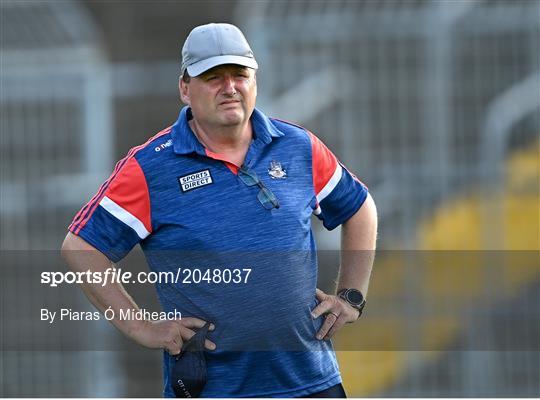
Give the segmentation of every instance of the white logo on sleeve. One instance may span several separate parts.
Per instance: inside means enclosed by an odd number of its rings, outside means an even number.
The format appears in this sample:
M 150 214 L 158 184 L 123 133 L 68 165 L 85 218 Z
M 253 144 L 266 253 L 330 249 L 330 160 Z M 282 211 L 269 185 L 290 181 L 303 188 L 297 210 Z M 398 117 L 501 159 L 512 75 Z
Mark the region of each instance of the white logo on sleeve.
M 160 145 L 155 147 L 155 152 L 157 152 L 161 151 L 161 150 L 166 148 L 172 146 L 173 142 L 172 143 L 172 139 L 170 139 Z
M 194 189 L 208 185 L 213 184 L 212 177 L 209 170 L 203 170 L 184 176 L 178 177 L 178 179 L 182 192 L 186 192 Z

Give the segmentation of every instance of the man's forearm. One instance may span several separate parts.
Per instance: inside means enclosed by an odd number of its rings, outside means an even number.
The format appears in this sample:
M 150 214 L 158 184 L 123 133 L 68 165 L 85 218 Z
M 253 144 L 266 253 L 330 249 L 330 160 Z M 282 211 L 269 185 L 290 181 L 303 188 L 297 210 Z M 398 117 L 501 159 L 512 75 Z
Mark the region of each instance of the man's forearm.
M 121 283 L 110 283 L 103 285 L 96 283 L 85 282 L 80 284 L 83 291 L 93 305 L 102 313 L 110 307 L 114 312 L 115 318 L 111 321 L 121 332 L 132 338 L 134 331 L 138 329 L 142 321 L 134 320 L 121 320 L 117 317 L 120 315 L 120 310 L 139 309 L 136 303 L 126 291 Z M 78 272 L 83 272 L 89 269 L 93 272 L 99 272 L 103 273 L 109 268 L 113 266 L 112 262 L 103 254 L 75 235 L 69 233 L 66 238 L 62 247 L 62 255 L 71 270 Z
M 341 253 L 341 262 L 337 287 L 338 291 L 343 288 L 354 288 L 360 290 L 365 298 L 367 294 L 371 272 L 373 264 L 376 245 L 377 229 L 377 214 L 375 204 L 371 196 L 369 194 L 361 208 L 342 226 Z
M 365 298 L 367 294 L 372 266 L 373 265 L 377 231 L 377 217 L 376 208 L 372 198 L 369 194 L 360 209 L 346 222 L 342 226 L 341 261 L 337 287 L 337 291 L 345 288 L 359 290 Z M 312 311 L 312 317 L 317 319 L 320 315 L 325 315 L 324 323 L 316 335 L 317 339 L 329 339 L 347 323 L 356 321 L 361 313 L 357 307 L 335 295 L 329 295 L 316 288 L 316 296 L 319 303 Z

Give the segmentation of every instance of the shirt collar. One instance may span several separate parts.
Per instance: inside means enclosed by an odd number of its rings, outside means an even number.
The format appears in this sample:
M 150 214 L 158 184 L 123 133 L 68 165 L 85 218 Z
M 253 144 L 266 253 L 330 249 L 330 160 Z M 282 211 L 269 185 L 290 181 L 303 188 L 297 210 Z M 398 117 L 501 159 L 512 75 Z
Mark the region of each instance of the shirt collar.
M 252 114 L 251 119 L 252 124 L 254 132 L 255 139 L 261 139 L 265 144 L 269 144 L 272 140 L 272 138 L 280 137 L 284 136 L 284 133 L 278 129 L 266 115 L 256 108 L 255 108 Z
M 192 118 L 191 110 L 187 105 L 181 109 L 180 114 L 177 120 L 173 125 L 171 135 L 172 135 L 174 152 L 178 154 L 187 154 L 195 152 L 195 153 L 204 154 L 204 148 L 198 140 L 189 125 L 188 121 Z
M 180 154 L 198 153 L 204 155 L 205 151 L 204 147 L 198 140 L 189 125 L 188 121 L 192 118 L 191 109 L 188 105 L 181 109 L 179 117 L 172 127 L 173 148 L 175 153 Z M 277 128 L 266 115 L 259 110 L 255 108 L 252 114 L 251 118 L 254 134 L 254 141 L 261 141 L 265 144 L 271 143 L 272 138 L 284 136 L 284 133 Z

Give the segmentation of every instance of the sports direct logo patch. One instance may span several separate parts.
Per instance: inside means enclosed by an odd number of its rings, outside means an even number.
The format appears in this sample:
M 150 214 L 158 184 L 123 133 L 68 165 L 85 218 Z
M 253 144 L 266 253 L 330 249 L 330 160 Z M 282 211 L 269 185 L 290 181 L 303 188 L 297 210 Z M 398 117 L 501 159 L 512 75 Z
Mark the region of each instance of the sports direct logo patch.
M 186 192 L 194 189 L 208 185 L 213 183 L 213 181 L 209 170 L 204 170 L 187 175 L 178 178 L 178 179 L 182 192 Z

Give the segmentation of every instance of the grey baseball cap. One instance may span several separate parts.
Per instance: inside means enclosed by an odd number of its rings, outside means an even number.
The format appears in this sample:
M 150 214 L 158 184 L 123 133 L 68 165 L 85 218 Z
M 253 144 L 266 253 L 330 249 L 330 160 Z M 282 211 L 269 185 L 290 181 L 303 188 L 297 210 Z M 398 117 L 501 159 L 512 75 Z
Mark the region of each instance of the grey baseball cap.
M 234 25 L 223 23 L 211 23 L 196 27 L 189 34 L 182 48 L 182 74 L 187 70 L 190 76 L 197 76 L 210 69 L 219 65 L 228 64 L 236 64 L 255 69 L 259 68 L 252 51 L 242 32 Z

